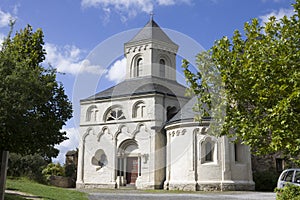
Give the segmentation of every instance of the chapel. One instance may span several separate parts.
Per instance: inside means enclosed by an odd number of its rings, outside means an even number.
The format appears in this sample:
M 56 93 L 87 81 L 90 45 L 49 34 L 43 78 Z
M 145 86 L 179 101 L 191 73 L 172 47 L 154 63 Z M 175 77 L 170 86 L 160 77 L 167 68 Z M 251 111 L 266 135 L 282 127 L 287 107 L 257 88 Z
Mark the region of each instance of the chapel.
M 130 186 L 141 189 L 187 190 L 191 191 L 202 190 L 254 190 L 254 183 L 252 179 L 251 158 L 249 147 L 238 143 L 233 143 L 227 136 L 217 137 L 206 133 L 210 126 L 210 119 L 205 120 L 200 123 L 194 120 L 195 114 L 193 110 L 196 99 L 185 96 L 185 87 L 176 81 L 176 55 L 179 47 L 159 26 L 152 17 L 148 22 L 131 40 L 124 44 L 124 55 L 127 60 L 126 76 L 125 80 L 114 86 L 80 101 L 81 108 L 80 125 L 80 139 L 78 159 L 77 181 L 76 188 L 117 188 Z

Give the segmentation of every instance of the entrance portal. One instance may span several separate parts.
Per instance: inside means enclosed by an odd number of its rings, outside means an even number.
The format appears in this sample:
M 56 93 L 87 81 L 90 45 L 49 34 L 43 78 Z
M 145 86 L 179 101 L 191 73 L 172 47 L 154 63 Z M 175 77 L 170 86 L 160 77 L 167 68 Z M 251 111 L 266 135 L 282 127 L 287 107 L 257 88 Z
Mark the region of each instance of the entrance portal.
M 141 174 L 141 170 L 140 153 L 138 146 L 135 140 L 129 139 L 131 140 L 126 140 L 121 143 L 118 150 L 118 160 L 117 165 L 118 169 L 117 172 L 118 180 L 121 180 L 120 181 L 119 185 L 123 185 L 130 184 L 134 185 L 135 184 L 137 179 Z
M 127 158 L 126 177 L 127 184 L 135 184 L 136 180 L 138 176 L 138 157 L 129 157 Z

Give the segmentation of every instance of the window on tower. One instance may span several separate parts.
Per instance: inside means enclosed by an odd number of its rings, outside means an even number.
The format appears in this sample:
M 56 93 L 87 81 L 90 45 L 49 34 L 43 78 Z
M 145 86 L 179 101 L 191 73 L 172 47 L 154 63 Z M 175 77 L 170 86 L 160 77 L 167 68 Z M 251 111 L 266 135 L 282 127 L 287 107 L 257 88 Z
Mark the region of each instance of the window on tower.
M 164 59 L 160 59 L 159 63 L 160 77 L 165 78 L 165 60 Z
M 140 77 L 142 75 L 143 71 L 143 59 L 142 58 L 138 58 L 136 64 L 134 72 L 134 77 Z

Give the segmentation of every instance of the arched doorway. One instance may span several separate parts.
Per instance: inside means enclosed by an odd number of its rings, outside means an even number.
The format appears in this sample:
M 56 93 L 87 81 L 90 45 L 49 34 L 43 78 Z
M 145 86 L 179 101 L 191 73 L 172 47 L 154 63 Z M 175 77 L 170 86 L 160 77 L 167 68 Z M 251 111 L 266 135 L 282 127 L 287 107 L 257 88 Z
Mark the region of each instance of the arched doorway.
M 124 185 L 128 184 L 135 185 L 137 179 L 141 174 L 141 165 L 140 152 L 136 141 L 132 139 L 128 139 L 130 140 L 126 140 L 121 143 L 118 149 L 118 155 L 117 153 L 118 160 L 117 165 L 118 163 L 117 176 L 119 177 L 120 181 L 120 185 Z

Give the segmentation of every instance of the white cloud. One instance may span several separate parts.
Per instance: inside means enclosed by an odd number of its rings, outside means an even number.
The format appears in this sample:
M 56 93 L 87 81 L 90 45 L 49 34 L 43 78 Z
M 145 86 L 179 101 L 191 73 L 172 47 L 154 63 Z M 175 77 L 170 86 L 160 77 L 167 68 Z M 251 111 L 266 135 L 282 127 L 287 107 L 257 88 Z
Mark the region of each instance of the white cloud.
M 277 11 L 273 11 L 265 15 L 261 16 L 258 17 L 261 19 L 261 20 L 263 24 L 267 22 L 271 16 L 275 16 L 277 18 L 275 19 L 280 19 L 284 17 L 285 16 L 290 17 L 294 14 L 295 14 L 294 10 L 292 9 L 287 9 L 281 8 L 281 9 Z
M 274 1 L 272 2 L 278 3 L 282 1 L 283 0 L 262 0 L 263 3 L 265 3 L 269 1 Z
M 56 148 L 60 150 L 59 154 L 55 159 L 54 157 L 53 162 L 65 163 L 65 155 L 68 151 L 72 150 L 76 150 L 77 147 L 78 149 L 79 141 L 79 130 L 75 128 L 67 128 L 62 130 L 62 131 L 66 131 L 67 135 L 66 136 L 70 139 L 68 139 L 64 141 L 58 145 L 55 146 Z
M 192 0 L 81 0 L 81 3 L 82 7 L 86 8 L 91 7 L 102 8 L 104 12 L 105 16 L 104 19 L 106 23 L 109 18 L 111 11 L 115 11 L 116 13 L 120 15 L 120 18 L 122 22 L 124 22 L 131 18 L 135 17 L 138 14 L 144 12 L 150 14 L 153 10 L 154 5 L 161 6 L 171 6 L 177 4 L 191 4 Z
M 107 73 L 106 78 L 107 78 L 111 81 L 113 81 L 117 83 L 122 82 L 120 81 L 124 80 L 126 72 L 126 62 L 127 62 L 126 58 L 122 58 L 124 59 L 118 60 L 112 65 L 112 66 Z
M 0 50 L 2 47 L 2 45 L 6 36 L 2 33 L 0 31 Z
M 13 20 L 17 18 L 15 17 L 11 14 L 12 13 L 2 11 L 1 9 L 0 11 L 0 28 L 3 27 L 5 27 L 9 25 L 10 21 L 11 20 Z
M 68 73 L 76 75 L 76 74 L 83 73 L 101 74 L 106 71 L 100 67 L 101 66 L 91 64 L 89 60 L 85 59 L 82 59 L 82 56 L 85 52 L 77 47 L 73 45 L 68 45 L 61 47 L 53 44 L 47 43 L 45 45 L 45 49 L 47 53 L 45 62 L 50 64 L 54 67 L 57 68 L 57 71 L 63 73 Z
M 185 3 L 186 4 L 191 4 L 191 0 L 156 0 L 157 4 L 160 5 L 169 6 L 177 4 Z

